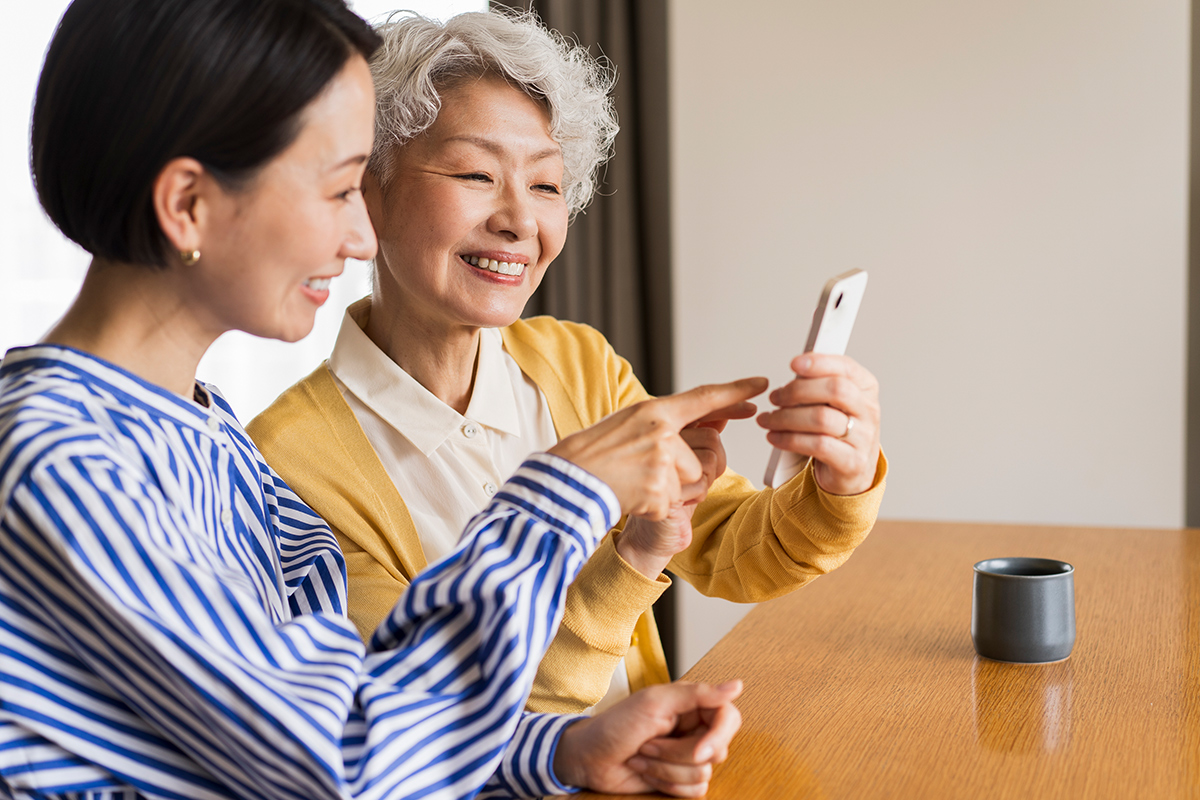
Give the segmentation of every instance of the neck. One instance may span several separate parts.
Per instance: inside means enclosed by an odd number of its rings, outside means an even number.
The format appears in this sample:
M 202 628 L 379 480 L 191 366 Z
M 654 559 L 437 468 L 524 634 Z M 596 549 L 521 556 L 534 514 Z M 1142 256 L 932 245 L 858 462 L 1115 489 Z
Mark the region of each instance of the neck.
M 464 415 L 470 402 L 480 339 L 480 328 L 438 324 L 412 310 L 403 308 L 402 303 L 380 291 L 378 285 L 372 295 L 371 312 L 364 332 L 387 356 L 425 388 L 449 406 Z
M 78 295 L 66 313 L 44 337 L 42 342 L 73 347 L 104 359 L 148 381 L 189 399 L 193 396 L 196 370 L 201 357 L 220 332 L 205 332 L 191 312 L 172 270 L 96 260 L 90 266 Z

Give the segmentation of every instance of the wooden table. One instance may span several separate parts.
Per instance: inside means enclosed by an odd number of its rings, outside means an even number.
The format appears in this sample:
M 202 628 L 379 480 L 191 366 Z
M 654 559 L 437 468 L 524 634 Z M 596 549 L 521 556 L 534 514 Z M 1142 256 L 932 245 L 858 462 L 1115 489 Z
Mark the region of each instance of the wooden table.
M 1200 530 L 1130 530 L 881 521 L 866 542 L 841 569 L 792 594 L 757 607 L 685 676 L 715 683 L 740 676 L 747 688 L 739 703 L 745 722 L 710 786 L 708 798 L 827 798 L 831 800 L 879 798 L 1200 798 Z M 975 656 L 969 634 L 973 564 L 988 557 L 1035 556 L 1063 559 L 1076 566 L 1077 641 L 1070 659 L 1055 665 L 1021 666 L 990 662 Z

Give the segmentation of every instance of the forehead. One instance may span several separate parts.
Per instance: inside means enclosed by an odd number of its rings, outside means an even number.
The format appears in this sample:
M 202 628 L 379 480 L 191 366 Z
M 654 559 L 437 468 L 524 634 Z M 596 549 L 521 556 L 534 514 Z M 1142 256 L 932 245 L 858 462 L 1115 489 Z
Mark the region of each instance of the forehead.
M 441 94 L 441 109 L 437 118 L 424 137 L 432 144 L 443 146 L 460 144 L 488 149 L 499 148 L 513 153 L 544 158 L 551 154 L 561 158 L 561 149 L 551 134 L 550 115 L 543 103 L 533 98 L 494 75 L 485 76 L 444 90 Z
M 351 58 L 339 73 L 303 111 L 299 120 L 301 128 L 294 142 L 277 159 L 282 167 L 303 167 L 310 171 L 329 172 L 363 160 L 370 152 L 373 141 L 374 91 L 366 61 L 356 56 Z

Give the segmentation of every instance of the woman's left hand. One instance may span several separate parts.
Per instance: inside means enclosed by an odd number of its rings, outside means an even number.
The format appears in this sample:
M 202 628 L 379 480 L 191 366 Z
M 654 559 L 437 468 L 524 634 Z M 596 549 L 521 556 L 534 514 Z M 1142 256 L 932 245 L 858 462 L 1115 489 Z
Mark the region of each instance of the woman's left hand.
M 880 452 L 880 411 L 878 382 L 872 374 L 848 356 L 807 353 L 792 359 L 791 366 L 797 377 L 771 393 L 768 398 L 779 408 L 758 415 L 757 422 L 768 430 L 767 441 L 781 449 L 812 457 L 815 477 L 822 490 L 835 495 L 852 495 L 867 491 L 873 484 Z

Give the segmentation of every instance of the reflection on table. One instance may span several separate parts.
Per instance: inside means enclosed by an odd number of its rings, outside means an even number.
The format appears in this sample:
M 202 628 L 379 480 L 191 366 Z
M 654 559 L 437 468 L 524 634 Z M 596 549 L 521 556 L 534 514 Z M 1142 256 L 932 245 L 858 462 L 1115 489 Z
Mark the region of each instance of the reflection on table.
M 842 569 L 791 595 L 759 606 L 685 677 L 715 682 L 739 676 L 748 686 L 739 704 L 745 720 L 726 763 L 717 769 L 708 798 L 1021 798 L 1200 798 L 1200 531 L 1125 530 L 883 521 Z M 1075 565 L 1077 641 L 1070 659 L 1051 665 L 1006 665 L 976 657 L 969 634 L 973 564 L 988 557 L 1035 556 L 1063 559 Z

